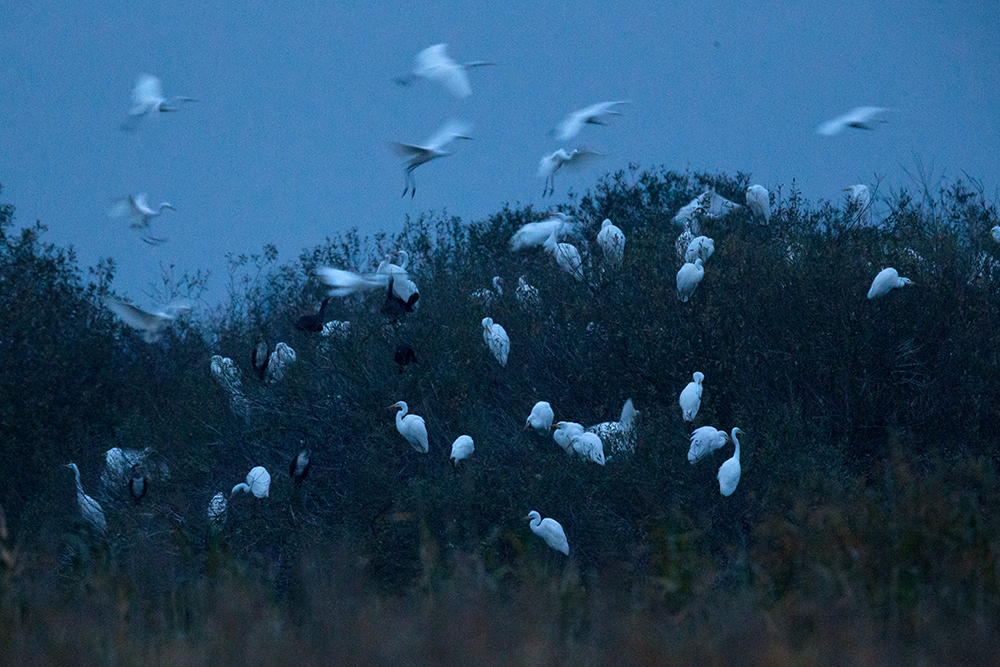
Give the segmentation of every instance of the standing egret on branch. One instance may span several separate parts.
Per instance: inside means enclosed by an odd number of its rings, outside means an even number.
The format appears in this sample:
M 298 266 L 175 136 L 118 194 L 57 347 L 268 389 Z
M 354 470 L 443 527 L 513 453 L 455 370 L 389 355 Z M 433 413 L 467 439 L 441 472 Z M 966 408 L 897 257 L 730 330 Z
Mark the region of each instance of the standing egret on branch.
M 678 272 L 676 278 L 676 282 L 678 299 L 683 302 L 688 302 L 691 297 L 704 276 L 703 261 L 699 258 L 692 263 L 685 263 Z
M 567 453 L 573 453 L 573 438 L 578 435 L 584 433 L 584 428 L 581 424 L 573 422 L 561 421 L 555 424 L 555 430 L 553 433 L 553 438 L 558 445 Z
M 532 511 L 524 518 L 530 521 L 530 528 L 537 535 L 543 538 L 548 545 L 553 549 L 562 553 L 568 556 L 569 550 L 568 542 L 562 526 L 556 520 L 549 518 L 542 519 L 538 511 Z
M 712 452 L 724 446 L 728 440 L 728 436 L 724 431 L 718 430 L 710 426 L 703 426 L 693 431 L 690 441 L 690 448 L 687 456 L 690 463 L 694 464 Z
M 524 429 L 532 428 L 541 433 L 547 433 L 551 427 L 554 419 L 554 413 L 548 401 L 538 401 L 533 407 L 531 412 L 527 418 Z
M 74 472 L 77 494 L 77 501 L 82 517 L 90 527 L 100 535 L 106 534 L 107 526 L 106 520 L 102 509 L 99 503 L 94 499 L 85 493 L 82 484 L 79 469 L 75 463 L 70 463 L 65 466 L 69 468 Z
M 598 244 L 601 246 L 606 264 L 613 268 L 617 268 L 621 266 L 623 259 L 623 255 L 626 238 L 622 230 L 612 223 L 610 219 L 606 219 L 602 222 L 602 226 L 597 238 Z
M 901 288 L 905 286 L 915 284 L 908 278 L 900 277 L 894 268 L 889 267 L 881 271 L 873 281 L 867 296 L 868 299 L 873 299 L 886 295 L 894 288 Z
M 731 436 L 735 447 L 734 455 L 720 466 L 717 477 L 719 482 L 721 495 L 726 496 L 730 496 L 735 490 L 740 480 L 741 475 L 740 452 L 740 445 L 737 435 L 742 431 L 738 428 L 733 428 Z
M 546 252 L 554 257 L 559 267 L 580 282 L 584 279 L 582 268 L 582 259 L 577 248 L 571 244 L 558 242 L 555 230 L 544 243 L 544 248 Z
M 510 343 L 509 338 L 504 328 L 500 324 L 495 324 L 491 317 L 485 317 L 482 321 L 484 340 L 490 350 L 501 366 L 505 367 L 507 362 L 510 349 Z
M 391 409 L 398 409 L 399 411 L 396 415 L 396 427 L 398 431 L 411 445 L 418 453 L 427 453 L 429 449 L 428 443 L 428 439 L 425 422 L 423 418 L 414 414 L 408 414 L 408 404 L 402 400 L 388 407 Z
M 769 193 L 762 185 L 751 185 L 746 192 L 746 197 L 747 205 L 755 217 L 759 219 L 763 219 L 764 224 L 768 224 L 770 220 L 770 208 Z
M 714 240 L 705 236 L 697 236 L 690 241 L 684 255 L 685 261 L 692 264 L 697 259 L 701 259 L 703 263 L 709 259 L 714 253 L 715 249 L 714 244 Z
M 864 129 L 871 130 L 875 128 L 877 124 L 886 122 L 878 117 L 881 113 L 889 110 L 885 108 L 864 106 L 855 108 L 838 118 L 821 123 L 817 128 L 816 133 L 826 136 L 832 136 L 847 128 Z
M 241 491 L 252 493 L 255 497 L 260 498 L 269 497 L 269 489 L 271 481 L 271 477 L 268 471 L 262 466 L 254 466 L 246 476 L 246 481 L 238 484 L 233 487 L 230 497 Z
M 450 458 L 456 466 L 458 461 L 469 457 L 475 451 L 474 442 L 470 435 L 461 435 L 453 442 L 452 446 Z
M 441 84 L 445 87 L 457 98 L 465 98 L 472 94 L 467 74 L 467 69 L 494 64 L 486 61 L 472 61 L 459 64 L 447 55 L 447 44 L 441 43 L 429 47 L 417 53 L 415 68 L 409 75 L 397 78 L 396 82 L 407 87 L 414 78 L 421 78 Z
M 628 101 L 608 101 L 594 104 L 571 113 L 558 125 L 555 131 L 558 140 L 567 141 L 577 135 L 586 124 L 597 125 L 605 125 L 607 116 L 618 115 L 622 113 L 614 109 L 617 105 L 628 104 Z
M 149 114 L 157 112 L 169 112 L 176 111 L 182 102 L 195 102 L 194 98 L 182 97 L 164 98 L 160 79 L 150 74 L 140 74 L 133 89 L 132 98 L 132 106 L 125 121 L 121 124 L 121 129 L 127 132 L 134 132 L 137 128 L 140 121 Z
M 543 197 L 554 194 L 554 174 L 563 167 L 573 169 L 581 167 L 602 154 L 585 149 L 574 149 L 571 153 L 561 148 L 550 154 L 546 155 L 541 158 L 536 176 L 545 178 L 545 185 L 543 189 Z
M 415 194 L 415 183 L 412 173 L 414 169 L 432 160 L 446 156 L 450 154 L 442 149 L 456 139 L 472 139 L 468 135 L 471 130 L 471 125 L 467 123 L 453 120 L 448 122 L 434 135 L 422 145 L 398 143 L 395 144 L 397 154 L 407 159 L 406 169 L 406 184 L 402 197 L 409 191 L 412 198 Z
M 693 381 L 687 384 L 680 394 L 679 401 L 684 421 L 693 422 L 700 408 L 703 389 L 702 383 L 705 376 L 700 372 L 693 373 Z
M 848 210 L 853 213 L 853 220 L 860 222 L 865 225 L 871 224 L 871 202 L 870 189 L 865 185 L 861 184 L 857 184 L 843 190 L 849 193 L 847 196 L 847 202 Z
M 176 211 L 175 207 L 167 202 L 161 202 L 155 210 L 148 204 L 146 192 L 134 195 L 130 195 L 117 199 L 109 210 L 108 215 L 114 218 L 128 216 L 130 220 L 130 228 L 138 230 L 149 230 L 151 219 L 162 214 L 164 208 Z M 143 241 L 152 245 L 158 245 L 164 243 L 167 239 L 154 237 L 147 235 L 142 236 Z

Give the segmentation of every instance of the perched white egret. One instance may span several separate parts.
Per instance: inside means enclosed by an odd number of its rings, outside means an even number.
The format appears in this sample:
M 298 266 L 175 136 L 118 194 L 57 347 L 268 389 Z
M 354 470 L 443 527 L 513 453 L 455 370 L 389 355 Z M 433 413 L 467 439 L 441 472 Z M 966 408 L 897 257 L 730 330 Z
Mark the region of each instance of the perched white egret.
M 606 462 L 604 451 L 603 441 L 600 436 L 593 432 L 586 431 L 572 436 L 571 441 L 573 452 L 582 458 L 588 459 L 595 463 L 603 466 Z
M 703 373 L 696 371 L 693 375 L 693 381 L 687 384 L 680 394 L 679 403 L 684 421 L 689 422 L 693 422 L 700 408 L 703 389 L 702 383 L 704 379 Z
M 578 435 L 584 433 L 584 428 L 581 424 L 573 422 L 561 421 L 555 424 L 555 430 L 553 433 L 553 438 L 558 445 L 567 453 L 573 453 L 573 438 Z
M 697 236 L 691 240 L 686 249 L 684 257 L 686 262 L 693 263 L 697 259 L 701 259 L 703 263 L 709 259 L 715 252 L 714 240 L 705 236 Z
M 556 127 L 556 138 L 561 141 L 566 141 L 576 136 L 586 124 L 599 125 L 607 124 L 607 116 L 622 114 L 614 108 L 623 104 L 629 104 L 623 100 L 597 103 L 571 113 Z
M 447 45 L 443 43 L 431 46 L 419 52 L 416 57 L 414 70 L 408 76 L 396 78 L 396 82 L 402 85 L 409 85 L 413 79 L 420 78 L 439 83 L 448 89 L 455 97 L 464 98 L 472 94 L 467 74 L 468 69 L 475 67 L 491 65 L 494 63 L 482 61 L 473 61 L 462 63 L 457 63 L 446 54 Z
M 419 291 L 414 281 L 410 279 L 407 269 L 409 261 L 409 254 L 404 250 L 391 252 L 390 257 L 398 258 L 398 264 L 393 263 L 387 258 L 380 263 L 376 271 L 377 274 L 390 276 L 389 284 L 392 288 L 392 294 L 401 302 L 408 305 L 408 313 L 416 309 L 419 296 Z
M 702 426 L 694 431 L 691 436 L 688 457 L 689 462 L 693 464 L 700 460 L 712 452 L 724 446 L 728 439 L 727 434 L 723 431 L 714 428 L 710 426 Z
M 300 487 L 307 478 L 311 467 L 310 452 L 306 449 L 302 449 L 290 460 L 289 471 L 289 475 L 295 487 Z
M 126 324 L 141 331 L 143 340 L 151 344 L 159 340 L 163 330 L 169 322 L 175 319 L 178 312 L 191 309 L 174 309 L 170 307 L 166 310 L 171 312 L 160 311 L 153 313 L 142 310 L 117 298 L 108 296 L 104 301 L 104 305 L 115 314 Z
M 102 509 L 99 503 L 94 499 L 86 494 L 82 486 L 79 469 L 75 463 L 70 463 L 65 466 L 73 471 L 75 478 L 77 493 L 77 499 L 82 518 L 98 533 L 103 535 L 107 529 L 107 523 Z
M 152 113 L 176 111 L 182 102 L 192 102 L 197 100 L 187 97 L 163 98 L 161 79 L 149 74 L 140 74 L 132 91 L 132 106 L 125 121 L 121 124 L 121 129 L 128 132 L 134 132 L 143 118 Z
M 734 455 L 720 466 L 717 477 L 719 482 L 721 495 L 726 496 L 730 496 L 735 490 L 740 480 L 741 475 L 740 452 L 740 445 L 737 435 L 742 431 L 738 428 L 733 428 L 731 437 L 735 446 Z
M 870 189 L 865 185 L 861 184 L 857 184 L 843 190 L 848 193 L 847 198 L 847 208 L 852 211 L 854 216 L 853 220 L 860 222 L 865 225 L 870 225 L 872 216 L 871 209 L 871 202 Z
M 471 436 L 465 435 L 461 435 L 453 442 L 452 446 L 450 458 L 456 466 L 458 461 L 469 457 L 475 450 L 474 442 Z
M 636 441 L 635 418 L 639 413 L 635 408 L 631 397 L 625 401 L 618 421 L 600 423 L 589 427 L 584 431 L 598 435 L 602 443 L 602 459 L 603 457 L 603 445 L 608 445 L 613 454 L 630 454 L 634 453 Z
M 505 330 L 501 325 L 494 323 L 491 317 L 486 317 L 482 319 L 483 333 L 483 337 L 488 347 L 501 366 L 506 366 L 507 361 L 510 349 L 510 340 Z
M 700 223 L 702 219 L 713 221 L 720 220 L 729 213 L 742 207 L 716 193 L 715 188 L 711 188 L 680 209 L 673 219 L 674 223 L 688 227 L 693 234 L 700 234 Z
M 542 246 L 553 233 L 559 236 L 572 236 L 576 234 L 579 228 L 579 223 L 573 222 L 571 216 L 558 212 L 552 212 L 544 221 L 523 224 L 511 238 L 510 243 L 511 251 L 515 252 L 533 246 Z
M 564 166 L 571 169 L 579 168 L 602 154 L 585 149 L 574 149 L 571 153 L 561 148 L 550 154 L 546 155 L 541 158 L 537 172 L 538 177 L 545 177 L 545 183 L 542 196 L 554 194 L 554 174 Z
M 446 156 L 450 154 L 442 149 L 456 139 L 470 139 L 471 125 L 465 122 L 452 120 L 447 123 L 422 145 L 395 143 L 396 151 L 401 157 L 407 158 L 406 169 L 406 185 L 402 196 L 411 191 L 411 197 L 415 195 L 415 183 L 412 173 L 414 169 L 432 160 Z
M 214 528 L 219 528 L 225 521 L 227 510 L 227 502 L 221 490 L 213 496 L 208 505 L 207 515 L 210 525 Z
M 493 289 L 483 288 L 477 290 L 471 293 L 469 297 L 472 302 L 484 306 L 489 307 L 503 295 L 503 279 L 499 276 L 494 276 L 492 281 Z
M 894 268 L 889 267 L 882 270 L 873 281 L 867 296 L 868 299 L 872 299 L 886 295 L 894 288 L 900 288 L 905 286 L 915 284 L 908 278 L 900 277 Z
M 597 240 L 602 249 L 605 262 L 610 266 L 616 268 L 621 266 L 623 259 L 623 255 L 626 238 L 622 230 L 612 223 L 610 219 L 605 219 L 602 223 L 601 229 L 597 236 Z
M 332 320 L 325 323 L 321 332 L 322 336 L 333 339 L 345 340 L 349 337 L 351 328 L 351 321 Z
M 282 381 L 287 365 L 297 360 L 296 352 L 289 346 L 283 342 L 279 342 L 270 356 L 267 369 L 267 375 L 276 381 Z
M 691 297 L 704 276 L 703 262 L 699 257 L 692 263 L 685 263 L 678 272 L 676 278 L 677 291 L 678 299 L 683 302 L 688 302 Z
M 563 528 L 560 523 L 551 518 L 542 519 L 538 511 L 532 511 L 524 518 L 530 521 L 530 528 L 537 535 L 543 538 L 548 545 L 553 549 L 568 555 L 569 551 L 568 542 Z
M 246 476 L 246 481 L 238 484 L 233 487 L 230 496 L 242 491 L 252 493 L 255 497 L 260 498 L 269 497 L 269 489 L 271 481 L 271 477 L 268 471 L 262 466 L 254 466 Z
M 832 136 L 847 128 L 864 129 L 873 130 L 878 123 L 886 122 L 877 117 L 888 108 L 864 106 L 855 108 L 838 118 L 821 123 L 817 128 L 816 133 L 826 136 Z
M 545 401 L 537 401 L 526 420 L 524 429 L 533 428 L 538 432 L 547 434 L 552 425 L 554 418 L 554 413 L 549 402 Z
M 515 296 L 520 307 L 525 311 L 536 310 L 540 307 L 541 303 L 538 289 L 532 286 L 526 281 L 525 276 L 521 275 L 518 280 L 518 286 L 515 291 Z
M 418 452 L 423 453 L 427 453 L 429 449 L 428 443 L 428 439 L 425 422 L 423 418 L 414 414 L 408 414 L 408 404 L 402 400 L 388 407 L 391 409 L 398 409 L 399 411 L 396 415 L 396 427 L 398 431 L 411 445 Z
M 167 202 L 161 202 L 155 209 L 148 204 L 146 192 L 134 195 L 130 195 L 115 200 L 108 212 L 108 216 L 116 218 L 128 216 L 131 228 L 138 230 L 149 230 L 151 219 L 162 214 L 164 209 L 177 210 Z M 147 234 L 142 236 L 142 240 L 152 245 L 159 245 L 167 240 L 164 238 L 157 238 Z
M 764 223 L 768 224 L 770 220 L 770 206 L 769 193 L 766 188 L 760 185 L 751 185 L 746 192 L 746 202 L 755 217 L 759 219 L 763 219 Z
M 991 234 L 993 239 L 996 243 L 1000 243 L 1000 225 L 996 225 L 991 230 Z
M 580 282 L 584 279 L 582 268 L 582 259 L 578 249 L 573 244 L 557 242 L 557 236 L 555 230 L 544 243 L 544 248 L 546 252 L 555 258 L 559 267 Z

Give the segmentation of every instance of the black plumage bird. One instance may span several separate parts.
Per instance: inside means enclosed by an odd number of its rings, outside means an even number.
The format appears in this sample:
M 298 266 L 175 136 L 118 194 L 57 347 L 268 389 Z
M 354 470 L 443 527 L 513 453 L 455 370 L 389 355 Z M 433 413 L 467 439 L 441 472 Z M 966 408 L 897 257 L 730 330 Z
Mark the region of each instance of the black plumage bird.
M 138 504 L 142 498 L 146 495 L 148 488 L 148 479 L 142 471 L 139 464 L 133 464 L 132 469 L 132 475 L 128 483 L 129 492 L 132 497 L 135 504 Z
M 270 349 L 266 342 L 259 338 L 251 354 L 251 362 L 254 370 L 262 381 L 265 379 L 267 369 L 270 357 Z
M 394 288 L 394 277 L 390 277 L 388 285 L 388 290 L 385 301 L 381 309 L 381 313 L 387 315 L 393 319 L 403 319 L 407 313 L 412 313 L 419 298 L 419 293 L 415 292 L 410 295 L 408 300 L 404 300 L 395 293 Z
M 313 314 L 304 315 L 300 317 L 295 321 L 294 325 L 298 330 L 316 333 L 323 331 L 325 310 L 331 298 L 327 296 L 323 301 L 317 313 Z
M 305 479 L 307 478 L 310 467 L 310 461 L 308 449 L 301 449 L 298 454 L 291 459 L 289 469 L 289 473 L 295 487 L 300 487 Z
M 403 373 L 405 366 L 411 363 L 418 363 L 414 350 L 408 343 L 400 343 L 395 350 L 394 361 L 400 366 L 399 373 Z

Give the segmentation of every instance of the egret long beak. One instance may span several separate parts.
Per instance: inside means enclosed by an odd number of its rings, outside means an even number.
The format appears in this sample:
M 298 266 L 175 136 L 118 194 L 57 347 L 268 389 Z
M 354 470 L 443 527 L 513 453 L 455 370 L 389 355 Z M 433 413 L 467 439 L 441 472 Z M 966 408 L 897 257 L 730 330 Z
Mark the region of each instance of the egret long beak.
M 529 515 L 525 515 L 527 516 L 523 517 L 523 520 L 530 520 L 532 517 Z
M 389 406 L 386 406 L 386 409 L 399 409 L 399 406 L 393 404 Z

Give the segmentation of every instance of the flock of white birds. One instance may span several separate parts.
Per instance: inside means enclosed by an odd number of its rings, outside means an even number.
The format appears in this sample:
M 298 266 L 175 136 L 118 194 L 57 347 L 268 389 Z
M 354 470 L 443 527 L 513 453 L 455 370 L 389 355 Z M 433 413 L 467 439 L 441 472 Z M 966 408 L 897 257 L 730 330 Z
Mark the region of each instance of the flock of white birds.
M 551 436 L 566 453 L 604 466 L 606 444 L 614 455 L 628 455 L 636 447 L 635 410 L 631 398 L 624 404 L 619 420 L 586 427 L 577 422 L 557 421 L 550 403 L 538 401 L 527 418 L 524 427 Z M 709 189 L 681 208 L 673 219 L 683 230 L 676 243 L 683 262 L 676 275 L 677 298 L 684 303 L 692 299 L 716 247 L 713 239 L 700 234 L 702 222 L 719 220 L 742 206 Z M 318 268 L 315 276 L 328 287 L 329 297 L 344 297 L 378 290 L 387 293 L 383 312 L 398 316 L 416 310 L 420 293 L 408 270 L 408 257 L 405 251 L 392 252 L 371 274 L 332 267 Z M 553 258 L 559 268 L 577 281 L 584 281 L 584 266 L 579 248 L 565 240 L 579 237 L 582 225 L 565 213 L 553 212 L 544 220 L 523 225 L 509 240 L 512 253 L 537 247 Z M 421 79 L 442 85 L 460 99 L 472 94 L 468 71 L 491 63 L 478 61 L 459 63 L 448 57 L 446 44 L 437 44 L 418 53 L 413 71 L 395 81 L 404 86 Z M 706 425 L 693 430 L 687 459 L 694 464 L 732 441 L 735 453 L 719 467 L 717 478 L 722 496 L 732 495 L 741 478 L 739 427 L 728 433 Z M 422 144 L 397 143 L 394 148 L 405 161 L 405 195 L 415 196 L 414 169 L 449 154 L 445 148 L 457 139 L 470 139 L 472 124 L 452 119 Z M 131 107 L 121 129 L 135 133 L 143 119 L 156 113 L 176 111 L 192 97 L 164 97 L 159 79 L 143 73 L 135 85 Z M 126 487 L 137 503 L 149 486 L 144 471 L 148 452 L 114 449 L 107 452 L 104 485 Z M 149 313 L 118 299 L 106 298 L 104 304 L 126 324 L 141 331 L 146 342 L 155 342 L 166 325 L 188 306 L 174 304 L 161 312 Z M 150 234 L 151 221 L 166 209 L 176 210 L 167 202 L 151 207 L 145 193 L 129 194 L 114 202 L 108 214 L 127 218 L 146 243 L 159 244 L 167 239 Z M 550 134 L 563 143 L 573 139 L 588 127 L 604 125 L 629 102 L 621 100 L 597 103 L 570 113 Z M 542 196 L 554 194 L 554 175 L 563 167 L 577 167 L 602 155 L 583 148 L 560 148 L 540 158 L 538 177 L 546 179 Z M 828 137 L 848 128 L 874 130 L 889 109 L 878 107 L 858 107 L 838 118 L 822 123 L 815 131 Z M 280 342 L 272 353 L 260 342 L 254 356 L 254 367 L 262 379 L 280 381 L 288 364 L 296 360 L 295 350 Z M 393 405 L 397 431 L 419 453 L 429 453 L 426 423 L 401 400 Z M 602 251 L 602 271 L 622 268 L 627 236 L 608 218 L 602 224 L 596 240 Z M 241 390 L 241 376 L 233 360 L 216 355 L 211 362 L 212 373 L 229 393 L 234 411 L 245 412 L 248 403 Z M 483 342 L 502 368 L 507 364 L 512 342 L 503 326 L 487 316 L 482 321 Z M 565 531 L 559 523 L 532 510 L 527 517 L 531 529 L 556 551 L 570 553 Z M 698 371 L 678 395 L 683 421 L 694 422 L 701 405 L 705 375 Z M 108 527 L 100 504 L 84 492 L 76 464 L 69 464 L 75 475 L 80 510 L 88 523 L 102 535 Z M 259 499 L 268 497 L 272 477 L 263 466 L 256 466 L 231 490 L 230 496 L 244 491 Z M 770 192 L 756 183 L 744 193 L 752 219 L 766 226 L 771 218 Z M 848 210 L 860 224 L 871 224 L 871 194 L 866 185 L 848 186 Z M 338 337 L 349 336 L 350 322 L 322 322 L 326 300 L 317 315 L 301 317 L 298 328 Z M 884 296 L 894 288 L 914 284 L 890 266 L 876 276 L 867 295 L 871 299 Z M 521 275 L 515 294 L 522 307 L 533 308 L 539 304 L 539 292 Z M 476 452 L 472 437 L 463 434 L 453 442 L 450 458 L 456 465 Z M 492 289 L 480 289 L 469 296 L 473 302 L 488 306 L 503 294 L 502 278 L 495 277 Z M 209 522 L 220 527 L 226 516 L 226 496 L 218 491 L 208 503 Z M 292 460 L 289 474 L 297 485 L 305 479 L 310 459 L 305 449 Z M 993 238 L 1000 244 L 1000 225 L 992 230 Z

